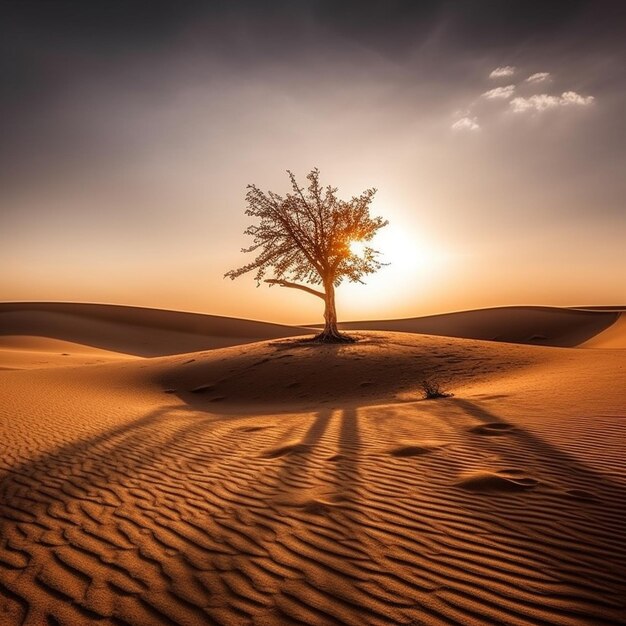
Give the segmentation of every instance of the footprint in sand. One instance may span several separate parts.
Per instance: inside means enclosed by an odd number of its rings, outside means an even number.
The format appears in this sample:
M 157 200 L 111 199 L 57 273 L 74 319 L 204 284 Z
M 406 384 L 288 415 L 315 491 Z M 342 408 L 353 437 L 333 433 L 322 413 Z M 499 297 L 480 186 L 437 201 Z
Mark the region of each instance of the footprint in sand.
M 526 475 L 522 470 L 509 469 L 492 472 L 486 471 L 481 471 L 468 474 L 457 483 L 458 486 L 466 490 L 478 493 L 511 493 L 529 490 L 537 486 L 539 481 Z
M 409 444 L 394 448 L 389 451 L 390 456 L 399 458 L 425 455 L 436 451 L 447 445 L 445 442 L 424 441 L 426 442 L 420 442 L 413 444 Z
M 343 460 L 347 457 L 344 454 L 338 453 L 327 458 L 328 461 L 333 462 L 338 462 Z
M 317 499 L 312 499 L 302 503 L 300 506 L 304 512 L 314 515 L 325 515 L 329 513 L 334 504 Z
M 277 458 L 289 455 L 300 454 L 308 452 L 311 447 L 309 444 L 298 443 L 294 443 L 269 450 L 262 455 L 260 455 L 266 458 Z
M 243 427 L 236 429 L 237 431 L 249 433 L 254 432 L 265 430 L 272 428 L 272 426 L 255 426 L 253 427 Z
M 584 490 L 578 489 L 569 489 L 564 492 L 569 496 L 578 500 L 587 501 L 593 501 L 597 498 L 590 492 Z
M 336 507 L 341 499 L 334 495 L 330 496 L 328 494 L 317 496 L 295 495 L 283 495 L 274 499 L 274 503 L 279 506 L 299 509 L 308 514 L 319 516 L 328 515 Z
M 489 436 L 500 435 L 508 433 L 515 429 L 512 425 L 502 422 L 493 422 L 481 424 L 470 429 L 470 432 L 481 435 L 485 435 Z
M 214 389 L 216 385 L 212 384 L 203 384 L 205 385 L 200 385 L 190 390 L 191 393 L 205 393 Z
M 503 469 L 497 470 L 497 473 L 502 475 L 511 476 L 509 477 L 518 476 L 525 476 L 526 472 L 523 470 L 515 468 L 507 468 Z

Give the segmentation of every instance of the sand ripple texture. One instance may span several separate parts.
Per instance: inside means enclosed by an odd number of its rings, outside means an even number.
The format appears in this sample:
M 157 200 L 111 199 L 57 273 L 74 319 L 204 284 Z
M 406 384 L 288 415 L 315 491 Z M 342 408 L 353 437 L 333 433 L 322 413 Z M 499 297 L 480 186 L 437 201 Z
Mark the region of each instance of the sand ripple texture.
M 0 397 L 0 624 L 7 625 L 133 624 L 234 625 L 330 624 L 373 625 L 470 624 L 626 624 L 626 488 L 622 466 L 615 455 L 602 453 L 606 440 L 624 440 L 625 415 L 607 409 L 595 414 L 579 403 L 569 411 L 589 433 L 584 451 L 556 444 L 560 420 L 543 413 L 544 431 L 532 424 L 539 419 L 539 403 L 527 421 L 523 400 L 499 397 L 507 382 L 442 400 L 382 403 L 328 402 L 322 407 L 286 412 L 235 410 L 222 413 L 209 398 L 204 409 L 156 386 L 137 388 L 127 363 L 117 383 L 108 377 L 112 366 L 92 366 L 83 380 L 79 369 L 2 373 Z

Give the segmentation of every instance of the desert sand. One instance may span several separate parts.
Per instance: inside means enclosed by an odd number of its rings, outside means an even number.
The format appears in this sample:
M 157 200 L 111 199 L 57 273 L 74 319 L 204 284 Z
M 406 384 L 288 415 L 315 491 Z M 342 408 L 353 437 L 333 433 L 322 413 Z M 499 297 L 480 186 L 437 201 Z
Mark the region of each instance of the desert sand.
M 598 310 L 529 306 L 527 307 L 505 307 L 467 311 L 416 318 L 376 321 L 346 322 L 339 325 L 344 330 L 366 329 L 373 330 L 396 331 L 508 342 L 565 347 L 575 347 L 592 340 L 599 334 L 612 328 L 622 315 L 622 310 L 617 308 Z M 590 347 L 626 347 L 626 342 L 622 341 L 618 345 L 611 341 L 604 345 L 589 344 Z M 620 325 L 619 333 L 622 338 L 624 334 Z
M 626 326 L 622 312 L 517 307 L 358 325 L 356 344 L 320 347 L 299 341 L 306 329 L 226 318 L 102 305 L 6 303 L 0 312 L 0 625 L 17 624 L 277 624 L 626 624 Z M 425 380 L 439 382 L 451 397 L 424 400 L 420 384 Z

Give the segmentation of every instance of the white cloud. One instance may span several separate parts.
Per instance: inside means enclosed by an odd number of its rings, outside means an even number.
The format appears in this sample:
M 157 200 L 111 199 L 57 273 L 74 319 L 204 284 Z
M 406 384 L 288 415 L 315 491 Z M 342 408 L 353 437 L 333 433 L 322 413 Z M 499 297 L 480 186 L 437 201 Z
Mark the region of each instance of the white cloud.
M 492 78 L 497 78 L 510 76 L 514 74 L 517 69 L 513 66 L 503 66 L 495 68 L 490 74 L 489 77 Z
M 482 96 L 488 99 L 506 99 L 510 98 L 513 94 L 515 90 L 515 85 L 509 85 L 508 86 L 495 88 L 483 93 Z
M 540 72 L 533 74 L 526 79 L 526 82 L 535 83 L 542 82 L 550 79 L 552 77 L 551 76 L 549 72 Z
M 572 91 L 562 92 L 561 96 L 553 96 L 545 94 L 533 95 L 528 98 L 518 97 L 511 100 L 510 105 L 514 112 L 524 112 L 530 110 L 542 111 L 562 106 L 567 106 L 571 105 L 584 106 L 591 104 L 594 100 L 594 96 L 584 96 Z
M 594 101 L 594 96 L 583 96 L 573 91 L 566 91 L 561 96 L 561 105 L 567 105 L 572 104 L 586 106 L 590 104 Z
M 523 112 L 532 109 L 539 111 L 541 111 L 559 106 L 560 102 L 559 97 L 542 94 L 540 95 L 534 95 L 528 98 L 518 97 L 511 100 L 510 104 L 514 112 Z
M 470 117 L 463 117 L 452 124 L 451 129 L 454 130 L 464 130 L 475 131 L 481 129 L 478 123 L 476 117 L 468 118 Z

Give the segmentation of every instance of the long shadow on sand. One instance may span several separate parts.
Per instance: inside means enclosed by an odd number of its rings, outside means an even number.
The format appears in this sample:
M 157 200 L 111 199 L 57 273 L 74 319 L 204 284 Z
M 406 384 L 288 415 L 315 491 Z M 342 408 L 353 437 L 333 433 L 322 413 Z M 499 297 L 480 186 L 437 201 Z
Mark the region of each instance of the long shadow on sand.
M 467 457 L 497 455 L 496 480 L 483 476 L 475 483 L 458 480 L 460 461 L 444 449 L 422 457 L 394 459 L 382 451 L 373 436 L 377 428 L 376 412 L 354 405 L 290 415 L 218 415 L 173 403 L 132 421 L 0 470 L 0 592 L 3 624 L 42 623 L 82 623 L 104 620 L 119 624 L 247 623 L 254 618 L 273 622 L 409 624 L 428 615 L 436 622 L 494 623 L 497 615 L 544 624 L 573 619 L 583 623 L 620 623 L 625 595 L 626 489 L 524 429 L 512 426 L 476 402 L 455 397 L 432 405 L 429 416 L 415 412 L 416 433 L 424 419 L 439 419 L 463 433 Z M 455 422 L 456 413 L 467 417 L 471 424 Z M 522 488 L 503 489 L 508 481 Z

